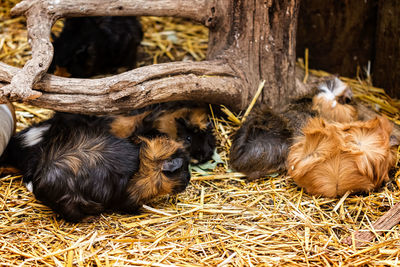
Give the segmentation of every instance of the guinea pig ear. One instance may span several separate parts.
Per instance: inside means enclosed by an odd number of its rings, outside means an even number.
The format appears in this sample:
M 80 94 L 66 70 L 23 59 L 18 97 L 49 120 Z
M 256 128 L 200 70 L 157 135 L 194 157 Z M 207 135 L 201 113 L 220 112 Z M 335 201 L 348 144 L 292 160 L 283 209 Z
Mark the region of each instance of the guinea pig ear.
M 353 94 L 351 89 L 349 88 L 348 88 L 344 90 L 343 94 L 338 97 L 338 102 L 341 104 L 350 104 L 352 102 Z
M 391 135 L 389 141 L 390 139 L 389 143 L 391 147 L 398 146 L 400 145 L 400 141 L 398 137 L 394 135 Z
M 184 160 L 181 158 L 176 158 L 169 160 L 165 160 L 163 163 L 162 167 L 162 171 L 173 172 L 177 170 L 183 166 Z

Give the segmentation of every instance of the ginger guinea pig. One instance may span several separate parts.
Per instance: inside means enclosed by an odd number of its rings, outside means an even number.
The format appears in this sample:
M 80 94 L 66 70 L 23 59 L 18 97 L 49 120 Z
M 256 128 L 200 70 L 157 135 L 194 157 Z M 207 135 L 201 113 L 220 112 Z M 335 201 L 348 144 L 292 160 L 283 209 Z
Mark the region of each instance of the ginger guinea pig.
M 343 123 L 332 123 L 320 118 L 311 119 L 303 130 L 304 135 L 297 137 L 288 155 L 288 173 L 300 187 L 304 187 L 309 194 L 331 197 L 341 196 L 348 191 L 355 192 L 368 192 L 381 186 L 382 182 L 387 181 L 389 169 L 394 166 L 395 160 L 393 145 L 391 137 L 392 127 L 391 123 L 385 117 L 378 117 L 372 120 Z

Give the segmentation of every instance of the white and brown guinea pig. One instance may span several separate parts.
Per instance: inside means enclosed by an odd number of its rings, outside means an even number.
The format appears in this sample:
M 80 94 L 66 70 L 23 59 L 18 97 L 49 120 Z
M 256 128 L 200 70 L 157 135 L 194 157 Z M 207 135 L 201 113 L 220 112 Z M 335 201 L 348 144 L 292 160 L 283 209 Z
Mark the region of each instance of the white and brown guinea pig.
M 207 108 L 203 105 L 199 105 L 186 101 L 174 102 L 156 104 L 139 110 L 133 111 L 131 115 L 123 116 L 124 115 L 112 117 L 110 125 L 110 132 L 118 137 L 125 138 L 133 134 L 148 137 L 163 136 L 167 136 L 183 144 L 185 148 L 189 153 L 191 158 L 192 163 L 203 163 L 211 159 L 216 147 L 216 140 L 213 132 L 211 123 L 208 122 L 208 115 Z
M 24 130 L 20 132 L 12 138 L 1 160 L 2 164 L 14 166 L 22 172 L 24 181 L 28 189 L 34 193 L 35 197 L 46 205 L 50 207 L 68 221 L 76 222 L 90 215 L 96 215 L 106 211 L 116 211 L 126 213 L 137 213 L 144 202 L 154 197 L 183 191 L 189 183 L 190 173 L 188 169 L 189 157 L 182 145 L 173 140 L 163 137 L 159 137 L 152 139 L 142 138 L 124 139 L 118 138 L 110 134 L 107 125 L 102 117 L 60 113 L 56 113 L 54 117 Z
M 395 146 L 399 144 L 395 138 L 391 138 L 392 125 L 386 117 L 378 117 L 372 120 L 343 123 L 332 123 L 320 118 L 312 118 L 303 129 L 304 135 L 297 137 L 289 153 L 287 162 L 288 173 L 300 187 L 304 187 L 307 192 L 313 195 L 332 197 L 340 196 L 348 191 L 355 192 L 368 192 L 381 186 L 382 182 L 387 181 L 389 169 L 395 165 Z
M 322 83 L 318 87 L 319 91 L 320 92 L 313 97 L 313 104 L 312 109 L 316 111 L 319 116 L 327 120 L 332 121 L 344 123 L 353 121 L 357 120 L 358 115 L 357 110 L 353 103 L 352 99 L 353 95 L 351 89 L 344 83 L 336 77 L 335 78 Z

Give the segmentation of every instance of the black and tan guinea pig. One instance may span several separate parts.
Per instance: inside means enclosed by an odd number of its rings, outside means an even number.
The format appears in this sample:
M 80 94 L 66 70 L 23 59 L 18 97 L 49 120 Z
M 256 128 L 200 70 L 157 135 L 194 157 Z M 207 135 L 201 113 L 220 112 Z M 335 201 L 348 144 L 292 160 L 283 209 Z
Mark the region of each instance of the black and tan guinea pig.
M 331 197 L 341 196 L 347 192 L 368 192 L 381 186 L 382 182 L 389 180 L 388 173 L 390 168 L 394 166 L 396 159 L 395 154 L 398 143 L 397 139 L 391 138 L 392 125 L 385 117 L 378 117 L 372 120 L 343 123 L 329 122 L 320 118 L 312 118 L 303 129 L 303 135 L 296 138 L 295 142 L 291 148 L 288 157 L 288 173 L 300 187 L 304 187 L 309 194 Z
M 24 181 L 28 189 L 34 193 L 35 197 L 46 205 L 50 207 L 68 221 L 76 222 L 90 215 L 96 215 L 106 211 L 114 211 L 126 213 L 137 213 L 144 202 L 161 195 L 182 192 L 190 181 L 190 173 L 188 169 L 189 157 L 182 145 L 175 141 L 164 137 L 159 137 L 152 139 L 143 138 L 123 139 L 111 135 L 105 126 L 103 118 L 90 116 L 60 113 L 56 113 L 55 117 L 20 132 L 12 138 L 2 158 L 2 163 L 16 167 L 22 172 Z
M 285 169 L 288 152 L 294 137 L 301 134 L 301 130 L 309 119 L 316 116 L 320 116 L 329 120 L 336 120 L 342 122 L 352 121 L 357 119 L 357 112 L 352 103 L 352 90 L 337 78 L 334 78 L 320 84 L 310 95 L 294 100 L 284 108 L 282 113 L 278 114 L 266 107 L 259 107 L 253 110 L 252 112 L 240 128 L 234 135 L 232 145 L 230 151 L 230 164 L 234 170 L 244 173 L 250 179 L 259 178 L 273 172 L 279 171 Z
M 54 50 L 54 55 L 53 60 L 49 68 L 49 72 L 53 72 L 57 75 L 78 78 L 87 78 L 97 75 L 117 73 L 118 68 L 124 67 L 130 69 L 134 68 L 136 64 L 137 48 L 142 40 L 143 34 L 140 22 L 136 18 L 131 16 L 123 17 L 106 16 L 104 17 L 88 17 L 66 18 L 64 27 L 59 37 L 55 37 L 53 42 Z
M 208 121 L 208 116 L 207 109 L 203 106 L 183 101 L 177 102 L 164 103 L 150 106 L 130 116 L 118 116 L 112 117 L 112 121 L 110 124 L 110 129 L 111 133 L 118 137 L 125 138 L 133 134 L 148 137 L 163 136 L 167 136 L 183 144 L 185 148 L 190 154 L 192 163 L 204 163 L 211 159 L 216 147 L 216 140 L 212 130 L 212 126 Z

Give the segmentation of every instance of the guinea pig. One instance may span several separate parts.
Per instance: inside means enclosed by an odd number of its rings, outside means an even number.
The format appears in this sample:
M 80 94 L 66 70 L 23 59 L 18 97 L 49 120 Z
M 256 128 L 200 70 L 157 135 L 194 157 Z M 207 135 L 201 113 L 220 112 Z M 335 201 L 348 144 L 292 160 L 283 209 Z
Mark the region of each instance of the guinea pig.
M 395 163 L 395 155 L 391 141 L 392 124 L 387 119 L 381 116 L 372 120 L 343 123 L 333 123 L 320 118 L 310 119 L 303 131 L 304 135 L 297 137 L 295 142 L 290 149 L 287 162 L 289 174 L 299 186 L 304 187 L 307 193 L 329 197 L 335 197 L 343 195 L 348 191 L 355 192 L 368 192 L 381 186 L 382 182 L 389 180 L 388 171 Z
M 257 107 L 234 135 L 232 145 L 230 151 L 230 164 L 234 170 L 244 173 L 250 180 L 264 176 L 273 172 L 285 169 L 288 152 L 295 136 L 301 135 L 301 130 L 310 118 L 320 116 L 329 120 L 348 121 L 355 120 L 357 115 L 356 109 L 350 104 L 352 96 L 351 89 L 338 79 L 334 78 L 319 85 L 317 89 L 312 91 L 310 95 L 294 100 L 281 110 L 284 110 L 279 114 L 265 107 Z
M 153 122 L 153 127 L 156 131 L 152 133 L 158 136 L 158 132 L 182 143 L 189 153 L 191 158 L 191 162 L 195 164 L 206 162 L 212 158 L 216 145 L 216 141 L 212 131 L 212 127 L 208 120 L 206 109 L 202 108 L 182 108 L 172 111 L 163 111 Z
M 105 211 L 116 211 L 126 213 L 137 213 L 144 202 L 161 195 L 182 192 L 190 181 L 190 173 L 188 169 L 189 158 L 182 145 L 165 137 L 158 137 L 153 139 L 141 138 L 121 139 L 110 134 L 103 118 L 99 117 L 61 113 L 57 113 L 53 118 L 19 132 L 10 142 L 2 162 L 14 166 L 21 170 L 26 187 L 34 193 L 35 197 L 58 213 L 68 221 L 75 222 L 82 220 L 86 216 L 99 214 Z
M 233 137 L 232 145 L 230 149 L 230 164 L 234 169 L 246 174 L 248 179 L 255 179 L 270 173 L 283 170 L 286 166 L 286 159 L 289 148 L 291 144 L 292 130 L 288 127 L 286 119 L 281 116 L 274 113 L 266 107 L 262 109 L 257 109 L 248 117 L 240 128 Z
M 134 114 L 127 116 L 117 116 L 113 117 L 110 126 L 111 133 L 119 137 L 125 138 L 133 134 L 148 137 L 163 136 L 167 136 L 177 141 L 182 143 L 190 155 L 192 163 L 203 163 L 211 159 L 216 146 L 216 140 L 213 134 L 211 125 L 208 121 L 208 115 L 206 107 L 183 101 L 181 102 L 176 102 L 157 104 L 134 112 Z
M 134 17 L 130 16 L 122 17 L 115 16 L 106 17 L 87 17 L 67 18 L 62 31 L 58 37 L 54 37 L 54 56 L 49 71 L 61 76 L 69 76 L 77 78 L 87 78 L 96 75 L 115 73 L 118 68 L 125 67 L 131 69 L 135 67 L 136 63 L 137 49 L 143 37 L 143 34 L 140 22 Z
M 313 104 L 312 109 L 316 111 L 319 115 L 321 117 L 327 120 L 332 121 L 344 123 L 353 121 L 357 120 L 358 116 L 357 110 L 352 100 L 353 95 L 351 89 L 344 83 L 336 77 L 335 78 L 322 83 L 318 87 L 319 93 L 313 97 Z

